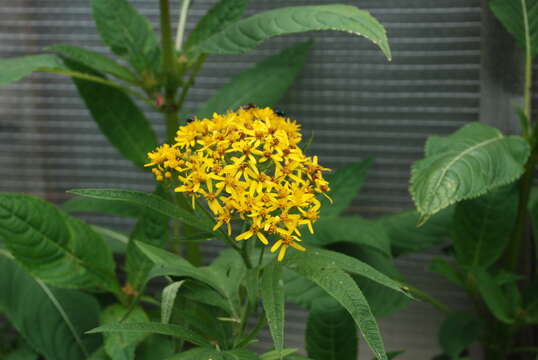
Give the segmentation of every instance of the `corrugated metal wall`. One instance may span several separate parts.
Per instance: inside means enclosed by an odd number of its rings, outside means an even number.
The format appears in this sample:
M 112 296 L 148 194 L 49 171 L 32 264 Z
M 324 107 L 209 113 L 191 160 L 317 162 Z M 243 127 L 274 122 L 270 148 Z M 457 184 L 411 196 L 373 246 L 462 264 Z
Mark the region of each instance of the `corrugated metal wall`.
M 426 136 L 447 134 L 465 123 L 479 119 L 481 84 L 481 0 L 363 0 L 359 1 L 340 1 L 370 10 L 387 27 L 394 58 L 392 63 L 386 62 L 378 50 L 366 40 L 332 32 L 310 34 L 315 40 L 312 57 L 281 105 L 302 123 L 306 134 L 316 133 L 312 151 L 320 154 L 323 163 L 335 168 L 356 160 L 372 156 L 376 158 L 375 166 L 362 193 L 354 203 L 351 211 L 373 217 L 411 207 L 407 190 L 410 163 L 421 156 Z M 69 78 L 37 74 L 20 82 L 0 89 L 0 190 L 31 193 L 59 203 L 66 198 L 65 189 L 95 187 L 121 187 L 148 190 L 152 189 L 152 180 L 121 158 L 100 134 L 78 97 Z M 61 43 L 79 45 L 106 52 L 99 42 L 89 11 L 89 0 L 1 0 L 0 5 L 0 58 L 39 53 L 45 46 Z M 428 359 L 437 352 L 436 332 L 442 316 L 425 304 L 414 303 L 407 310 L 382 321 L 382 330 L 389 350 L 408 349 L 403 359 Z M 210 57 L 191 93 L 187 107 L 193 110 L 233 75 L 282 48 L 306 37 L 289 36 L 271 41 L 246 56 Z M 398 266 L 411 282 L 430 291 L 456 308 L 466 307 L 463 295 L 435 276 L 425 272 L 425 267 L 435 252 L 404 257 L 398 261 Z M 294 309 L 289 314 L 287 345 L 302 347 L 303 313 Z M 251 12 L 288 5 L 329 3 L 325 1 L 252 0 Z M 157 1 L 137 0 L 131 2 L 156 23 Z M 214 0 L 198 0 L 191 11 L 189 30 Z M 125 220 L 90 217 L 91 221 L 122 227 L 129 225 Z M 162 132 L 162 122 L 158 114 L 150 114 L 151 118 Z M 364 346 L 360 353 L 368 353 Z M 207 249 L 209 255 L 216 249 Z

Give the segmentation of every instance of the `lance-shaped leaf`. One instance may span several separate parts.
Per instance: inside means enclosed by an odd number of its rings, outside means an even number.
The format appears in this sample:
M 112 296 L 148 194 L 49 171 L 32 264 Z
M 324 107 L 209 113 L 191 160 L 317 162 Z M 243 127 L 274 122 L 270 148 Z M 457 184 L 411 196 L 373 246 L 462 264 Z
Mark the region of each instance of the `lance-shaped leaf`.
M 339 215 L 348 208 L 351 203 L 357 196 L 366 178 L 367 174 L 373 162 L 372 158 L 355 163 L 347 165 L 338 169 L 333 173 L 327 174 L 325 177 L 329 184 L 331 189 L 328 194 L 334 202 L 330 203 L 325 197 L 321 199 L 323 205 L 320 210 L 320 217 L 335 216 Z
M 354 321 L 346 310 L 335 300 L 329 297 L 325 297 L 314 301 L 313 306 L 308 316 L 307 326 L 305 335 L 306 347 L 309 357 L 318 360 L 356 360 L 357 356 L 358 344 L 357 329 Z
M 136 347 L 142 340 L 146 334 L 144 333 L 124 333 L 112 332 L 104 334 L 104 348 L 107 355 L 113 360 L 135 360 L 135 355 Z M 112 324 L 120 322 L 124 324 L 145 322 L 149 320 L 147 316 L 141 307 L 136 307 L 130 309 L 118 304 L 114 304 L 103 310 L 101 314 L 101 325 Z
M 44 54 L 42 55 L 37 55 L 5 59 L 0 59 L 0 86 L 15 82 L 29 75 L 33 72 L 47 69 L 66 70 L 66 68 L 56 56 L 48 54 Z
M 495 188 L 512 182 L 519 178 L 524 171 L 524 165 L 529 155 L 529 145 L 523 138 L 516 136 L 505 137 L 499 130 L 477 122 L 465 126 L 447 138 L 437 138 L 427 144 L 427 157 L 414 163 L 411 176 L 410 191 L 418 211 L 422 215 L 421 223 L 423 223 L 432 215 L 454 203 L 464 200 L 477 197 Z
M 135 242 L 143 242 L 158 247 L 164 247 L 168 239 L 169 217 L 162 214 L 151 209 L 146 208 L 144 212 L 136 224 L 134 229 L 131 234 L 127 248 L 126 259 L 126 268 L 128 284 L 135 290 L 139 292 L 145 283 L 148 274 L 154 265 L 153 262 L 146 257 L 137 246 Z M 155 196 L 163 198 L 166 194 L 165 190 L 160 185 L 155 192 Z
M 161 311 L 161 322 L 165 324 L 169 323 L 173 310 L 176 297 L 179 290 L 185 281 L 186 280 L 177 281 L 172 283 L 164 288 L 162 292 Z
M 391 56 L 385 29 L 377 20 L 366 11 L 361 10 L 354 6 L 342 5 L 320 5 L 318 6 L 297 6 L 274 9 L 257 14 L 229 25 L 220 32 L 212 36 L 198 45 L 200 51 L 212 54 L 236 54 L 246 52 L 254 48 L 259 44 L 275 36 L 319 30 L 337 30 L 363 36 L 370 40 L 380 48 L 389 60 Z
M 531 53 L 535 56 L 538 52 L 538 0 L 513 0 L 509 1 L 503 0 L 489 0 L 489 4 L 492 11 L 505 27 L 514 37 L 517 43 L 522 49 L 526 49 L 526 32 L 525 17 L 529 23 L 528 24 L 531 48 Z
M 460 264 L 475 267 L 487 267 L 493 264 L 502 254 L 508 243 L 516 221 L 518 204 L 518 192 L 516 186 L 508 185 L 475 199 L 466 200 L 456 205 L 453 228 L 453 235 L 456 258 Z
M 70 45 L 53 45 L 45 49 L 60 53 L 64 57 L 68 58 L 84 65 L 96 71 L 112 75 L 127 82 L 135 84 L 137 80 L 130 70 L 98 52 Z
M 30 196 L 17 194 L 0 194 L 0 238 L 6 245 L 15 258 L 34 276 L 52 285 L 69 288 L 106 289 L 112 291 L 119 291 L 114 271 L 115 264 L 110 251 L 99 235 L 95 234 L 88 225 L 77 219 L 69 217 L 51 204 L 39 199 Z
M 125 57 L 130 64 L 140 73 L 147 71 L 158 72 L 160 57 L 158 41 L 147 18 L 144 17 L 140 14 L 131 6 L 127 0 L 91 0 L 93 16 L 99 33 L 104 43 L 109 46 L 116 55 Z
M 284 296 L 284 284 L 282 276 L 282 265 L 273 261 L 264 268 L 263 272 L 261 288 L 262 301 L 266 316 L 274 343 L 276 351 L 280 353 L 280 358 L 282 358 L 282 350 L 284 346 L 284 307 L 285 303 Z
M 269 57 L 258 64 L 254 67 L 243 72 L 236 76 L 209 99 L 196 113 L 198 117 L 206 117 L 211 116 L 214 112 L 223 113 L 230 109 L 235 109 L 242 105 L 249 103 L 254 103 L 260 106 L 271 106 L 277 103 L 282 97 L 287 89 L 291 86 L 305 62 L 309 53 L 312 43 L 308 41 L 293 46 L 276 55 Z
M 384 216 L 376 220 L 376 223 L 380 224 L 389 238 L 393 256 L 397 256 L 408 253 L 421 251 L 443 243 L 448 240 L 452 226 L 452 221 L 454 210 L 452 206 L 432 216 L 427 223 L 420 227 L 416 227 L 421 216 L 414 210 L 410 210 L 394 214 Z
M 198 216 L 193 213 L 181 208 L 157 195 L 143 192 L 117 189 L 84 189 L 80 190 L 71 190 L 70 193 L 91 198 L 131 203 L 139 206 L 147 208 L 169 217 L 176 218 L 190 225 L 198 228 L 202 230 L 206 230 L 212 228 L 214 222 L 211 217 Z
M 137 218 L 141 216 L 143 212 L 143 207 L 130 203 L 122 202 L 111 200 L 98 199 L 83 197 L 76 197 L 68 200 L 62 204 L 62 209 L 68 213 L 80 213 L 93 212 L 125 217 L 132 218 Z
M 174 324 L 165 324 L 154 322 L 140 322 L 136 323 L 119 323 L 104 325 L 87 332 L 90 333 L 99 333 L 103 332 L 110 333 L 139 334 L 158 334 L 174 336 L 185 340 L 197 345 L 209 345 L 208 341 L 202 336 L 180 325 Z
M 336 266 L 334 262 L 317 255 L 314 251 L 309 251 L 308 256 L 296 256 L 297 252 L 288 255 L 284 261 L 284 263 L 288 268 L 297 273 L 312 281 L 324 290 L 343 306 L 350 314 L 359 328 L 364 338 L 371 349 L 378 359 L 383 360 L 387 360 L 383 341 L 377 323 L 363 294 L 356 284 L 354 280 L 340 268 Z
M 114 147 L 127 159 L 141 167 L 148 162 L 147 153 L 157 147 L 157 137 L 143 113 L 127 94 L 117 88 L 89 81 L 73 78 L 80 95 L 100 129 Z M 84 65 L 66 59 L 65 63 L 72 69 L 98 77 L 105 78 Z
M 185 48 L 187 51 L 201 42 L 207 39 L 213 35 L 221 31 L 226 27 L 236 21 L 242 16 L 250 1 L 248 0 L 220 0 L 202 17 L 193 30 L 185 44 Z
M 0 254 L 0 305 L 0 309 L 31 347 L 48 359 L 67 360 L 83 360 L 99 346 L 100 341 L 99 337 L 85 335 L 84 332 L 96 326 L 99 313 L 99 305 L 93 297 L 77 291 L 52 288 L 41 282 L 34 279 L 26 273 L 11 259 Z
M 472 269 L 472 274 L 475 279 L 477 287 L 484 301 L 489 309 L 497 319 L 507 324 L 511 324 L 514 323 L 514 317 L 513 312 L 514 310 L 511 306 L 508 298 L 506 297 L 507 293 L 503 292 L 502 288 L 497 284 L 495 280 L 484 268 Z

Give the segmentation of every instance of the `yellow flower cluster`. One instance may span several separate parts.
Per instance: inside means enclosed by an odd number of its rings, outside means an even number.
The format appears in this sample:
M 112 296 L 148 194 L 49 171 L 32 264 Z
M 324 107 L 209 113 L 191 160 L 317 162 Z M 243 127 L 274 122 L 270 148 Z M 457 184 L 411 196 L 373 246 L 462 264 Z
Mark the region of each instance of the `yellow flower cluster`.
M 154 175 L 159 182 L 168 179 L 178 184 L 174 191 L 185 193 L 192 197 L 193 208 L 197 197 L 204 197 L 217 222 L 213 230 L 226 225 L 231 236 L 231 221 L 240 219 L 247 222 L 247 230 L 236 237 L 237 242 L 255 237 L 267 246 L 273 241 L 271 252 L 279 251 L 278 260 L 282 261 L 289 246 L 305 251 L 299 243 L 301 234 L 299 227 L 305 224 L 312 233 L 312 224 L 318 219 L 320 204 L 316 194 L 326 194 L 330 189 L 321 172 L 329 170 L 319 165 L 317 157 L 306 157 L 298 144 L 301 140 L 300 124 L 269 108 L 258 108 L 252 105 L 248 105 L 224 115 L 214 114 L 212 119 L 195 119 L 178 130 L 174 145 L 165 144 L 148 154 Z

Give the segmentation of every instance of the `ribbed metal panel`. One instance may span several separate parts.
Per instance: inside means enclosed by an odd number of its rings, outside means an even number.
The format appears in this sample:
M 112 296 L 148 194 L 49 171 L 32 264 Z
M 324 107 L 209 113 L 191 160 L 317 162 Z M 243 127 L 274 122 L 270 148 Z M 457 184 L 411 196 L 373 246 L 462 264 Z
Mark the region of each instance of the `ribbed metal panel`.
M 480 80 L 481 12 L 479 0 L 364 0 L 340 2 L 357 5 L 369 10 L 387 27 L 394 60 L 389 64 L 374 46 L 366 40 L 334 32 L 309 34 L 316 39 L 312 56 L 300 77 L 281 105 L 302 123 L 306 134 L 315 133 L 312 151 L 320 154 L 323 163 L 336 168 L 347 163 L 373 156 L 376 161 L 366 186 L 350 211 L 373 217 L 411 207 L 407 187 L 410 164 L 422 155 L 423 143 L 427 136 L 447 134 L 467 122 L 478 120 L 480 101 Z M 32 193 L 56 202 L 65 200 L 65 189 L 92 187 L 118 187 L 148 190 L 152 189 L 152 180 L 121 158 L 99 133 L 69 79 L 45 74 L 38 74 L 0 89 L 0 190 Z M 87 0 L 19 0 L 0 2 L 0 57 L 11 57 L 37 53 L 46 46 L 61 43 L 79 45 L 106 52 L 99 42 L 89 11 Z M 409 349 L 404 359 L 427 359 L 437 352 L 436 332 L 441 316 L 424 304 L 414 303 L 409 309 L 382 322 L 382 329 L 389 349 Z M 289 36 L 272 40 L 246 56 L 210 57 L 191 93 L 187 107 L 193 110 L 232 76 L 259 60 L 307 36 Z M 411 282 L 432 292 L 457 308 L 465 306 L 462 295 L 436 277 L 423 271 L 433 254 L 421 254 L 400 259 L 398 265 Z M 302 347 L 303 312 L 290 309 L 287 345 Z M 328 3 L 321 1 L 258 0 L 251 3 L 251 12 L 289 5 Z M 157 8 L 155 1 L 137 0 L 131 2 L 156 24 Z M 189 29 L 214 1 L 197 0 L 191 12 Z M 89 220 L 120 227 L 128 225 L 124 220 L 108 220 L 95 216 Z M 156 113 L 151 118 L 162 133 L 162 121 Z M 216 249 L 210 248 L 206 253 L 213 254 Z M 367 353 L 364 345 L 360 353 Z

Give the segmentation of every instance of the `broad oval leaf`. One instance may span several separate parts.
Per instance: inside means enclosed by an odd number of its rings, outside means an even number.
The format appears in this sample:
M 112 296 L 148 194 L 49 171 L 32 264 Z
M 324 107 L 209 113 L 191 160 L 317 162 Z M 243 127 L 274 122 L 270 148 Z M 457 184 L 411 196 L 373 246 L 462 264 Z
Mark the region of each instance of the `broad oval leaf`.
M 194 46 L 207 39 L 211 36 L 221 31 L 226 27 L 239 19 L 243 14 L 251 0 L 220 0 L 201 18 L 192 31 L 185 45 L 187 51 Z
M 275 104 L 281 99 L 285 92 L 293 83 L 300 70 L 305 63 L 311 47 L 312 43 L 309 41 L 298 44 L 286 49 L 278 54 L 267 58 L 254 67 L 239 74 L 212 96 L 196 113 L 198 117 L 209 117 L 215 112 L 220 113 L 224 113 L 230 109 L 235 109 L 242 105 L 249 103 L 254 103 L 260 106 L 270 106 Z
M 99 346 L 100 341 L 99 337 L 85 335 L 84 332 L 96 326 L 99 313 L 99 305 L 93 297 L 77 291 L 52 288 L 34 279 L 23 271 L 13 260 L 0 254 L 0 290 L 0 309 L 33 349 L 50 359 L 65 360 L 83 360 Z
M 115 332 L 129 334 L 139 334 L 143 333 L 168 335 L 180 338 L 200 346 L 209 345 L 208 341 L 202 336 L 180 325 L 174 324 L 165 324 L 154 322 L 139 322 L 137 323 L 119 323 L 104 325 L 86 332 L 88 333 Z
M 519 200 L 517 187 L 513 185 L 508 185 L 495 190 L 478 198 L 464 201 L 456 205 L 453 227 L 453 240 L 456 258 L 460 264 L 473 267 L 489 267 L 499 259 L 509 242 L 516 220 Z
M 358 342 L 357 329 L 354 321 L 346 310 L 335 300 L 329 297 L 325 297 L 314 301 L 313 306 L 308 316 L 307 326 L 305 335 L 307 354 L 312 358 L 318 360 L 357 360 L 358 350 Z
M 525 10 L 528 21 L 530 37 L 531 52 L 534 57 L 538 52 L 538 0 L 512 0 L 508 1 L 504 0 L 489 0 L 489 4 L 492 11 L 505 27 L 514 37 L 517 43 L 522 49 L 526 49 L 526 37 L 525 24 L 524 20 L 525 16 L 524 10 Z
M 361 10 L 354 6 L 342 5 L 319 5 L 317 6 L 295 6 L 276 9 L 263 12 L 233 23 L 220 32 L 212 36 L 198 45 L 200 51 L 212 54 L 234 54 L 243 53 L 252 49 L 264 41 L 276 36 L 288 34 L 320 30 L 337 30 L 363 36 L 370 40 L 380 48 L 390 61 L 391 55 L 385 29 L 377 20 L 366 11 Z
M 423 223 L 432 215 L 454 203 L 479 196 L 499 186 L 511 183 L 520 177 L 524 170 L 524 165 L 529 155 L 529 147 L 527 142 L 519 136 L 513 136 L 505 137 L 499 130 L 477 122 L 465 126 L 440 142 L 430 144 L 430 155 L 425 158 L 414 163 L 412 169 L 410 191 L 418 211 L 422 216 L 421 223 Z
M 44 49 L 60 53 L 62 56 L 80 63 L 96 71 L 109 74 L 130 83 L 136 83 L 137 79 L 130 71 L 130 70 L 119 64 L 113 60 L 97 52 L 71 45 L 53 45 Z
M 350 314 L 359 328 L 363 336 L 370 348 L 378 359 L 383 360 L 387 360 L 387 356 L 385 350 L 383 342 L 377 323 L 363 294 L 351 277 L 333 263 L 318 256 L 314 251 L 310 251 L 307 256 L 299 257 L 295 256 L 297 252 L 293 253 L 294 256 L 287 256 L 284 263 L 288 268 L 297 273 L 314 282 L 323 289 L 343 306 Z
M 356 197 L 365 181 L 367 174 L 373 163 L 372 158 L 362 161 L 347 165 L 338 169 L 333 173 L 328 174 L 324 177 L 329 182 L 331 189 L 328 194 L 332 200 L 331 204 L 326 198 L 321 198 L 322 206 L 320 210 L 320 217 L 337 216 L 347 209 L 351 203 Z
M 41 55 L 37 55 L 5 59 L 0 59 L 0 86 L 15 82 L 29 75 L 33 72 L 45 69 L 52 69 L 65 70 L 66 68 L 56 56 L 48 54 Z
M 157 38 L 148 20 L 136 11 L 127 0 L 91 0 L 93 16 L 99 33 L 104 43 L 109 46 L 116 55 L 125 57 L 130 64 L 140 73 L 147 71 L 151 71 L 156 74 L 158 72 L 160 57 L 160 50 Z
M 147 153 L 157 147 L 157 136 L 143 113 L 127 94 L 117 88 L 85 80 L 73 78 L 80 95 L 100 129 L 110 142 L 125 158 L 142 167 L 148 162 Z M 71 69 L 98 77 L 103 76 L 79 63 L 66 59 L 65 64 Z
M 109 333 L 104 333 L 104 349 L 107 355 L 113 360 L 134 360 L 137 346 L 145 336 L 145 333 L 120 333 L 113 332 Z M 138 306 L 130 309 L 118 304 L 114 304 L 103 310 L 101 314 L 101 325 L 112 324 L 120 322 L 124 324 L 144 322 L 150 321 L 142 308 Z
M 18 261 L 34 276 L 46 282 L 56 286 L 70 288 L 105 289 L 112 291 L 119 291 L 114 271 L 115 264 L 110 251 L 99 235 L 95 234 L 88 225 L 77 219 L 68 217 L 53 205 L 40 199 L 25 195 L 17 194 L 0 194 L 0 238 Z
M 284 309 L 285 305 L 284 292 L 284 284 L 282 274 L 282 266 L 274 261 L 273 261 L 263 269 L 261 288 L 262 303 L 274 343 L 276 351 L 280 354 L 280 358 L 282 358 L 282 351 L 284 347 Z

